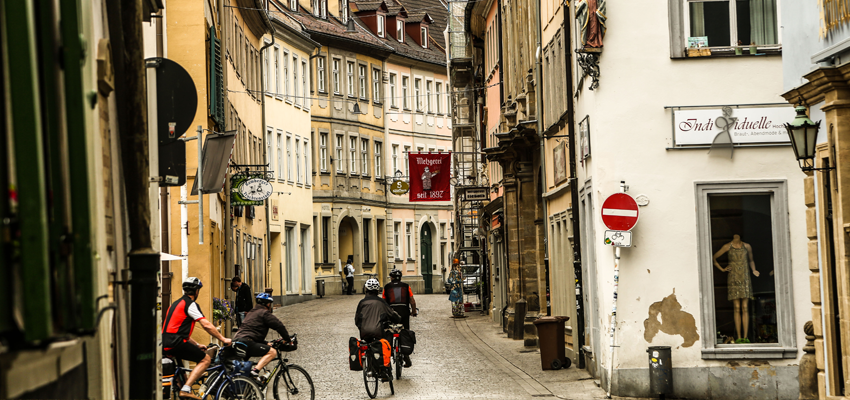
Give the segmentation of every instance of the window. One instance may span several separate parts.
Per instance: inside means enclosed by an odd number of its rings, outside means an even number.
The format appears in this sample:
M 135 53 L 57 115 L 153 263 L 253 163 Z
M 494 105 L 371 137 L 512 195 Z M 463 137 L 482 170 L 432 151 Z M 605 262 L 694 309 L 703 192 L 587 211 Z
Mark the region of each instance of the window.
M 402 80 L 402 90 L 403 108 L 405 109 L 409 109 L 408 94 L 409 77 L 403 75 Z
M 397 107 L 396 98 L 396 81 L 397 77 L 396 74 L 390 74 L 389 79 L 389 87 L 390 103 L 391 107 L 395 108 Z
M 396 39 L 400 42 L 404 43 L 404 21 L 400 20 L 396 20 Z
M 317 57 L 317 83 L 318 91 L 322 93 L 326 92 L 325 81 L 325 57 Z
M 444 223 L 440 223 L 441 238 L 445 239 L 447 237 L 446 232 L 446 224 Z
M 332 79 L 334 94 L 340 94 L 340 60 L 336 59 L 333 59 Z
M 352 97 L 356 96 L 355 90 L 354 77 L 354 62 L 347 62 L 347 76 L 348 80 L 347 82 L 348 86 L 348 90 L 347 94 Z
M 283 68 L 284 86 L 283 91 L 287 101 L 292 101 L 289 97 L 289 52 L 284 49 L 283 62 Z
M 361 140 L 361 166 L 362 170 L 361 172 L 363 176 L 368 175 L 369 169 L 368 171 L 369 161 L 368 153 L 369 145 L 369 139 L 365 138 Z
M 791 258 L 788 233 L 787 188 L 785 181 L 732 183 L 696 183 L 697 201 L 700 296 L 703 331 L 717 333 L 700 337 L 703 359 L 742 358 L 795 358 L 797 354 L 794 324 L 794 306 L 790 290 L 776 289 L 792 287 Z M 747 330 L 732 322 L 742 319 L 751 322 Z M 749 340 L 744 343 L 726 343 L 726 338 Z M 661 323 L 650 319 L 649 324 Z
M 343 150 L 343 146 L 344 140 L 342 135 L 337 135 L 336 146 L 336 159 L 335 161 L 337 168 L 336 167 L 337 172 L 344 172 Z
M 283 180 L 284 177 L 283 172 L 284 167 L 282 150 L 283 142 L 282 131 L 277 131 L 277 155 L 278 175 L 278 179 Z
M 363 263 L 370 263 L 370 232 L 369 228 L 371 224 L 371 219 L 363 219 L 363 240 L 364 258 Z
M 446 101 L 447 107 L 446 105 L 447 115 L 451 116 L 452 112 L 452 110 L 450 91 L 449 87 L 447 86 L 446 94 L 445 95 Z
M 300 184 L 302 181 L 301 155 L 300 148 L 301 150 L 301 142 L 299 137 L 296 137 L 295 141 L 295 145 L 296 161 L 295 159 L 296 167 L 296 182 Z
M 377 15 L 377 35 L 382 38 L 385 36 L 384 33 L 384 24 L 385 20 L 383 19 L 386 18 L 382 15 Z
M 393 243 L 394 255 L 395 259 L 401 259 L 402 256 L 400 246 L 400 240 L 399 236 L 401 228 L 401 222 L 394 222 L 393 229 Z
M 350 174 L 356 174 L 357 170 L 357 159 L 356 155 L 357 141 L 357 137 L 349 137 L 349 146 L 350 168 Z
M 381 75 L 381 71 L 378 69 L 373 69 L 372 79 L 373 91 L 373 102 L 380 103 L 380 95 Z
M 310 163 L 311 157 L 310 147 L 310 142 L 306 138 L 303 140 L 304 154 L 304 169 L 305 179 L 304 181 L 307 186 L 311 186 L 312 173 L 311 169 L 308 167 L 312 164 Z
M 326 19 L 327 19 L 327 0 L 319 0 L 320 2 L 321 11 L 320 12 L 320 17 Z
M 298 56 L 293 54 L 292 61 L 292 69 L 293 81 L 292 79 L 293 87 L 293 95 L 295 99 L 295 104 L 300 106 L 302 103 L 301 97 L 299 95 L 299 86 L 298 65 Z
M 450 229 L 449 234 L 450 232 L 450 238 L 453 239 L 454 237 L 454 223 L 450 223 Z
M 382 171 L 382 143 L 378 142 L 375 142 L 375 151 L 374 149 L 375 162 L 374 173 L 376 178 L 383 178 Z
M 279 48 L 275 46 L 274 53 L 274 65 L 275 87 L 275 96 L 281 96 L 281 89 L 280 87 L 281 79 L 279 61 Z
M 406 223 L 406 256 L 408 260 L 414 260 L 413 256 L 412 247 L 412 223 Z
M 399 147 L 397 144 L 393 144 L 392 147 L 392 163 L 393 169 L 390 173 L 395 174 L 398 170 L 399 172 L 398 163 L 398 153 Z
M 420 96 L 421 84 L 421 79 L 416 78 L 418 79 L 415 79 L 414 88 L 414 97 L 416 105 L 416 110 L 418 111 L 422 111 L 422 101 Z
M 410 146 L 404 146 L 404 159 L 405 177 L 409 177 L 409 163 L 408 161 L 409 157 L 408 157 L 410 150 Z
M 420 31 L 421 35 L 421 39 L 422 47 L 424 48 L 428 48 L 428 40 L 427 27 L 421 27 Z
M 329 261 L 329 239 L 330 221 L 330 217 L 322 217 L 322 257 L 323 263 L 327 264 Z
M 340 0 L 339 3 L 340 17 L 341 21 L 343 24 L 347 24 L 348 20 L 349 13 L 348 4 L 348 0 Z
M 273 128 L 267 128 L 266 143 L 266 156 L 269 166 L 269 170 L 274 171 L 274 160 L 272 151 L 273 137 Z
M 310 103 L 308 98 L 309 92 L 308 80 L 307 71 L 307 60 L 302 59 L 301 65 L 302 69 L 301 81 L 302 87 L 302 92 L 304 97 L 303 102 L 305 109 L 309 108 Z
M 286 156 L 287 160 L 286 164 L 287 170 L 287 178 L 290 183 L 293 179 L 292 168 L 292 137 L 288 133 L 286 143 Z
M 441 100 L 442 88 L 442 83 L 438 82 L 435 84 L 436 94 L 435 98 L 436 100 L 436 113 L 438 114 L 442 114 Z
M 290 9 L 293 11 L 298 11 L 298 1 L 296 0 L 290 0 Z
M 685 48 L 689 47 L 688 38 L 706 37 L 708 47 L 728 47 L 737 45 L 748 46 L 752 44 L 764 46 L 777 46 L 780 42 L 778 31 L 776 0 L 681 0 L 669 2 L 669 11 L 671 16 L 677 16 L 679 24 L 671 24 L 671 51 L 673 57 L 686 57 Z
M 323 172 L 327 171 L 327 141 L 328 133 L 320 133 L 320 170 Z
M 432 92 L 432 82 L 430 81 L 426 81 L 426 103 L 427 107 L 426 109 L 428 113 L 432 113 L 432 98 L 431 100 Z
M 264 57 L 263 61 L 264 65 L 262 78 L 263 80 L 263 91 L 268 95 L 270 95 L 269 90 L 270 90 L 269 81 L 269 71 L 271 70 L 270 65 L 269 55 L 269 51 L 267 48 L 263 53 L 263 57 Z M 266 42 L 267 45 L 270 42 Z
M 359 65 L 358 71 L 359 73 L 359 94 L 362 99 L 366 99 L 367 95 L 366 96 L 367 90 L 367 86 L 366 65 Z

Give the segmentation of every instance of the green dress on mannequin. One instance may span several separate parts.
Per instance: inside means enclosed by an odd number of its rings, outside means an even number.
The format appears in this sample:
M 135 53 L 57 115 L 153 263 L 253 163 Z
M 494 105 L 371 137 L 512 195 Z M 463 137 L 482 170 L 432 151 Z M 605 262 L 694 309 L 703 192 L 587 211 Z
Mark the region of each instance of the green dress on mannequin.
M 748 338 L 749 318 L 749 302 L 753 296 L 752 286 L 749 274 L 748 267 L 757 278 L 760 274 L 756 269 L 750 245 L 741 241 L 740 235 L 735 234 L 732 241 L 724 245 L 713 255 L 713 263 L 720 271 L 729 272 L 727 283 L 728 294 L 727 298 L 733 302 L 734 310 L 733 314 L 737 337 L 736 343 L 750 343 Z M 717 258 L 728 252 L 728 262 L 725 268 L 718 263 Z

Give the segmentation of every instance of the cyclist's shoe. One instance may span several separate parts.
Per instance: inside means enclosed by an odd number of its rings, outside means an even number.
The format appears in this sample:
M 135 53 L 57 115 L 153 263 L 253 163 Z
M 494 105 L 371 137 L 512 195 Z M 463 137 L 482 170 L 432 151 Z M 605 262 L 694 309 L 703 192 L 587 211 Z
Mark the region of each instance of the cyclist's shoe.
M 196 399 L 200 400 L 201 398 L 197 396 L 193 393 L 189 391 L 181 391 L 183 390 L 179 391 L 178 397 L 182 399 Z
M 252 377 L 256 379 L 260 379 L 259 371 L 255 368 L 252 368 L 250 372 L 251 376 Z
M 408 355 L 404 355 L 403 358 L 403 362 L 404 360 L 403 366 L 404 368 L 408 368 L 412 366 L 412 363 Z

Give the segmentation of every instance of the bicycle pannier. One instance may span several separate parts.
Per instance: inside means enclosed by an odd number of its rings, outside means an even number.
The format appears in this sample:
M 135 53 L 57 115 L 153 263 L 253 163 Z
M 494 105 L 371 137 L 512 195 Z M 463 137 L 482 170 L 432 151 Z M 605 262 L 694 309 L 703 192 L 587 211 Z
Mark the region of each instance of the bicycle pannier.
M 389 367 L 391 360 L 391 353 L 390 346 L 389 342 L 385 339 L 380 340 L 370 344 L 371 348 L 372 355 L 375 359 L 369 361 L 374 361 L 377 365 L 381 365 L 385 367 Z
M 351 371 L 362 371 L 361 357 L 360 354 L 359 342 L 357 338 L 350 337 L 349 342 L 349 367 Z
M 402 330 L 399 335 L 399 347 L 402 354 L 409 355 L 414 352 L 414 346 L 416 342 L 415 335 L 414 331 L 408 330 Z
M 176 368 L 175 364 L 172 359 L 168 358 L 162 358 L 161 362 L 162 364 L 162 381 L 163 399 L 171 399 L 171 389 Z M 180 390 L 179 388 L 176 390 Z

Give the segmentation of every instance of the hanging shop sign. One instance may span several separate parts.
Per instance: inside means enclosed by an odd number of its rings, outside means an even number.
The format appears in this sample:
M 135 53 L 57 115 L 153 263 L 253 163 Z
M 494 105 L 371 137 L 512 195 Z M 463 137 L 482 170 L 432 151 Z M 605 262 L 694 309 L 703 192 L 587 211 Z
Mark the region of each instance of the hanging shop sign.
M 767 107 L 753 107 L 731 106 L 731 115 L 724 114 L 723 107 L 718 107 L 694 109 L 673 109 L 673 126 L 674 146 L 711 145 L 719 134 L 726 132 L 730 135 L 732 143 L 736 145 L 751 145 L 785 143 L 790 142 L 784 123 L 793 120 L 795 116 L 794 108 L 788 105 Z
M 450 182 L 450 157 L 451 153 L 410 153 L 409 158 L 410 184 L 409 201 L 451 201 Z
M 250 206 L 263 205 L 266 199 L 271 196 L 273 189 L 272 185 L 265 178 L 265 174 L 259 174 L 255 175 L 237 175 L 232 178 L 231 193 L 231 204 L 235 206 Z
M 484 201 L 489 199 L 489 189 L 485 187 L 481 187 L 479 188 L 467 188 L 464 192 L 464 199 L 467 201 Z

